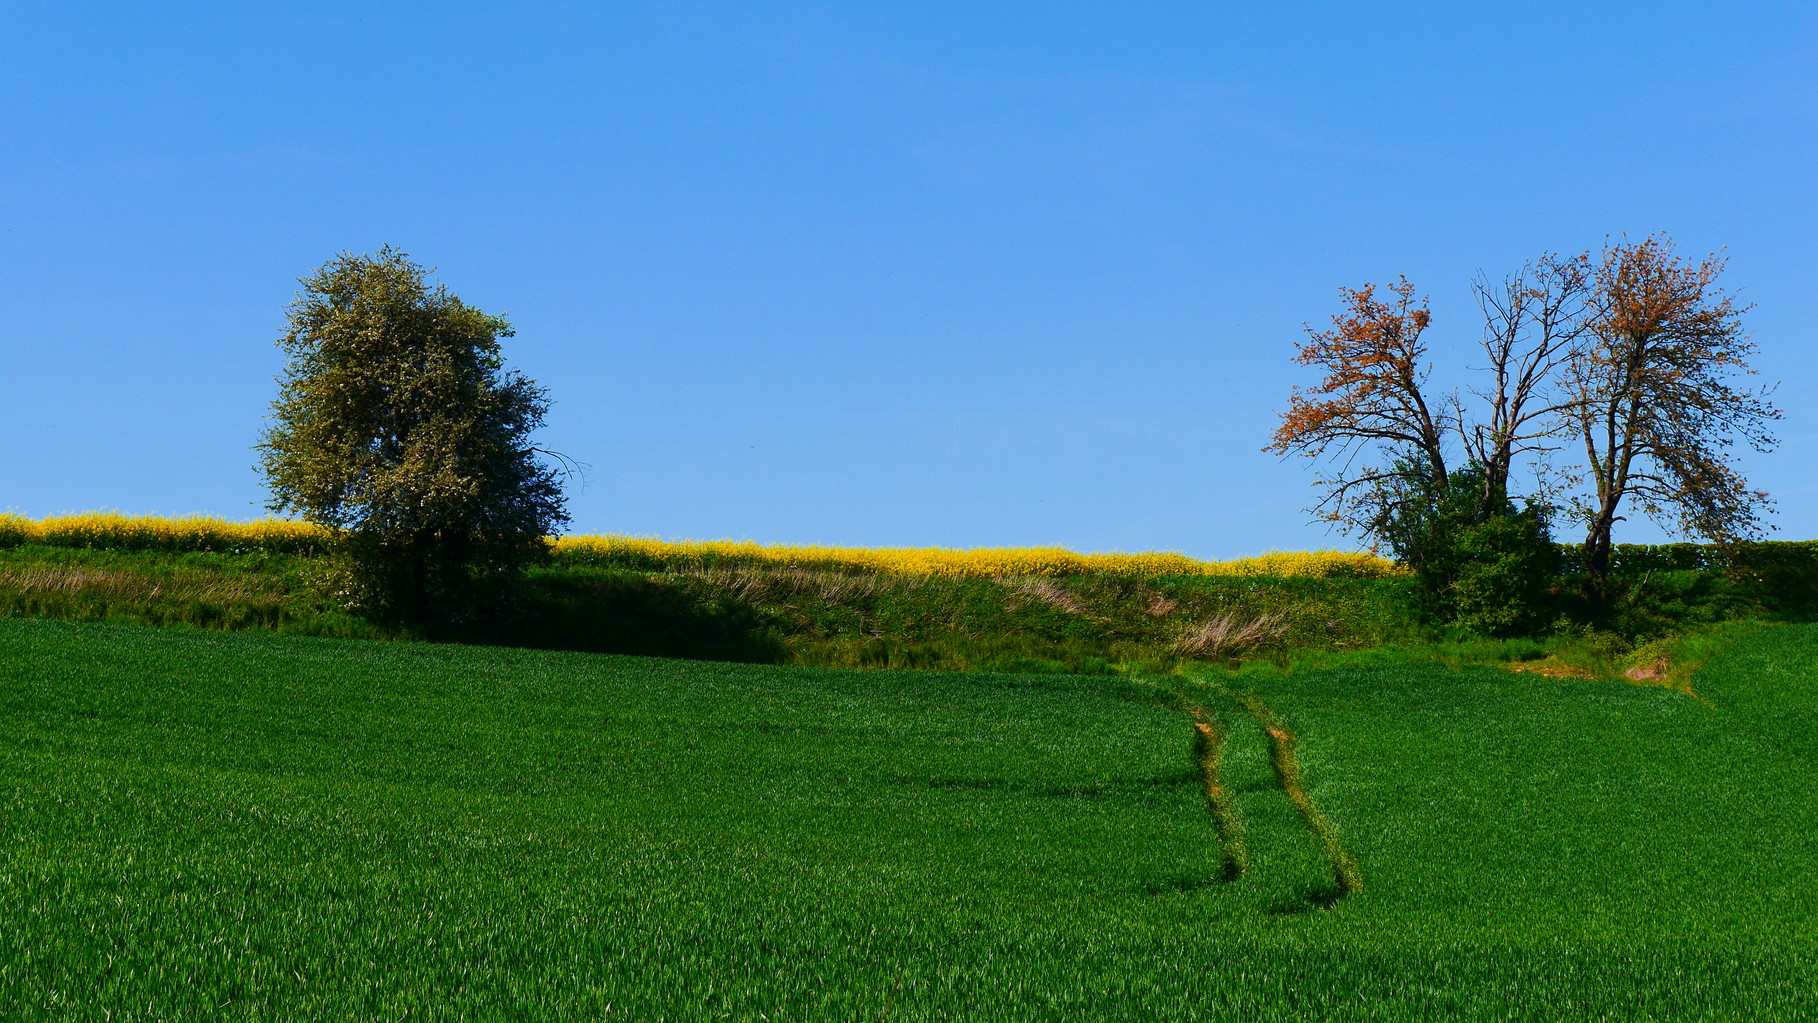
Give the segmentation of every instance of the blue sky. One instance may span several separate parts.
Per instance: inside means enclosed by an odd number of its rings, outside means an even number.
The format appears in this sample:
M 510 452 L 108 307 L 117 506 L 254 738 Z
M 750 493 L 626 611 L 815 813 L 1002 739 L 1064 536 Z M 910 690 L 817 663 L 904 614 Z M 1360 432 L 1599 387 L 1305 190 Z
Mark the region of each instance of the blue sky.
M 1808 4 L 1623 4 L 1245 5 L 1201 3 L 1083 4 L 17 5 L 0 25 L 0 504 L 33 515 L 92 508 L 254 517 L 265 499 L 251 451 L 274 393 L 283 310 L 301 277 L 338 251 L 400 245 L 471 303 L 513 319 L 509 358 L 552 390 L 547 443 L 592 467 L 570 498 L 576 531 L 870 545 L 1066 545 L 1082 549 L 1175 549 L 1210 557 L 1347 543 L 1306 520 L 1312 473 L 1259 451 L 1300 371 L 1288 359 L 1301 325 L 1335 311 L 1337 288 L 1404 273 L 1432 297 L 1438 358 L 1463 367 L 1479 332 L 1466 284 L 1479 269 L 1498 276 L 1530 256 L 1665 230 L 1690 254 L 1726 248 L 1761 352 L 1757 364 L 1788 411 L 1779 452 L 1744 463 L 1778 501 L 1781 538 L 1818 538 L 1818 399 L 1809 310 L 1818 263 L 1818 9 Z M 1617 539 L 1657 540 L 1656 529 L 1626 523 Z

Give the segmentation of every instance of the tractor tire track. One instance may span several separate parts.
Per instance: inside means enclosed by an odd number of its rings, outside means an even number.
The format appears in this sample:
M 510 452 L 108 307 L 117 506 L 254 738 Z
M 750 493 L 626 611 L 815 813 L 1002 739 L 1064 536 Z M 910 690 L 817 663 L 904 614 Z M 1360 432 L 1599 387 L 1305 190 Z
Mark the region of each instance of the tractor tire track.
M 1257 697 L 1244 695 L 1238 699 L 1263 728 L 1269 740 L 1271 764 L 1278 784 L 1311 830 L 1332 867 L 1337 898 L 1362 890 L 1362 875 L 1355 862 L 1339 842 L 1336 830 L 1318 809 L 1306 791 L 1296 755 L 1297 737 L 1282 719 Z
M 1185 704 L 1183 708 L 1191 719 L 1195 730 L 1193 740 L 1192 757 L 1201 774 L 1209 813 L 1219 845 L 1221 860 L 1221 879 L 1228 882 L 1238 880 L 1249 867 L 1250 851 L 1241 821 L 1229 797 L 1224 783 L 1221 764 L 1226 742 L 1226 733 L 1220 722 L 1196 705 Z

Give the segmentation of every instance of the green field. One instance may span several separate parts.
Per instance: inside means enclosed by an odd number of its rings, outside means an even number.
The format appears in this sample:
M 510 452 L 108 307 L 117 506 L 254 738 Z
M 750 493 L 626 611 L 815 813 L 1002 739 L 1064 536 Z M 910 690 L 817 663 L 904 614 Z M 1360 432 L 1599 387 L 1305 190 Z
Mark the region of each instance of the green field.
M 1224 884 L 1183 716 L 1148 686 L 1120 678 L 830 670 L 0 619 L 0 1019 L 1436 1019 L 1818 1019 L 1818 738 L 1818 626 L 1771 628 L 1721 655 L 1693 679 L 1701 700 L 1669 689 L 1555 680 L 1482 668 L 1394 665 L 1245 679 L 1297 732 L 1307 787 L 1363 872 L 1363 890 L 1333 901 L 1321 852 L 1273 782 L 1259 729 L 1234 712 L 1227 774 L 1256 857 L 1249 875 Z

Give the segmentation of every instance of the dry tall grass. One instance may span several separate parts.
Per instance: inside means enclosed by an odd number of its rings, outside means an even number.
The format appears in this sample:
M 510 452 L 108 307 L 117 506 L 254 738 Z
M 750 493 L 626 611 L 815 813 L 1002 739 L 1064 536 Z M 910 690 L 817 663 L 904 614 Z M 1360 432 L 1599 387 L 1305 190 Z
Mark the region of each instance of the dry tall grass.
M 1069 591 L 1059 582 L 1051 578 L 1034 576 L 999 577 L 998 582 L 1013 591 L 1024 594 L 1067 613 L 1084 617 L 1093 617 L 1090 605 L 1078 595 Z
M 80 596 L 111 600 L 160 600 L 171 602 L 194 600 L 224 605 L 281 600 L 285 594 L 280 586 L 271 581 L 247 576 L 184 573 L 166 576 L 73 565 L 37 565 L 0 567 L 0 592 L 32 596 Z
M 1284 630 L 1285 624 L 1277 613 L 1267 613 L 1255 618 L 1244 619 L 1233 612 L 1210 619 L 1185 632 L 1171 647 L 1173 652 L 1182 657 L 1213 657 L 1239 653 L 1270 639 L 1278 638 Z

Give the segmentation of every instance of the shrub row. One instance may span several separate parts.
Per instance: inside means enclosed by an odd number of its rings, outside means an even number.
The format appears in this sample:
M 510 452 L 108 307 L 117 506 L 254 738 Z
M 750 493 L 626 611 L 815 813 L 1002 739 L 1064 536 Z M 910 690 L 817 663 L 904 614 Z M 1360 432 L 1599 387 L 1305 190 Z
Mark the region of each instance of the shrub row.
M 1638 576 L 1651 572 L 1674 571 L 1717 571 L 1733 568 L 1756 572 L 1818 569 L 1818 541 L 1759 541 L 1727 545 L 1684 543 L 1658 544 L 1617 544 L 1612 547 L 1611 574 L 1622 576 Z M 1561 567 L 1565 575 L 1581 574 L 1584 570 L 1584 550 L 1579 544 L 1560 545 Z

